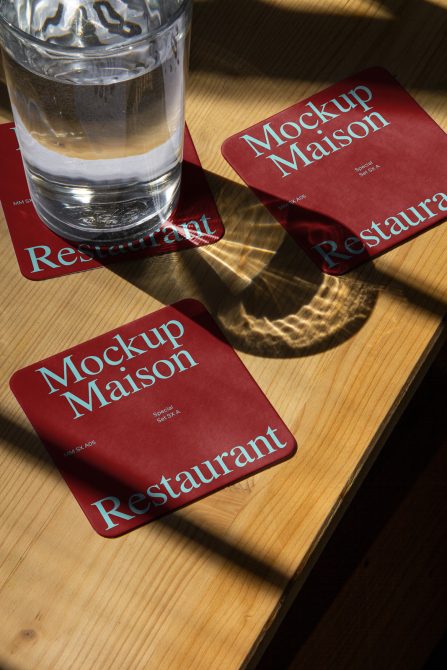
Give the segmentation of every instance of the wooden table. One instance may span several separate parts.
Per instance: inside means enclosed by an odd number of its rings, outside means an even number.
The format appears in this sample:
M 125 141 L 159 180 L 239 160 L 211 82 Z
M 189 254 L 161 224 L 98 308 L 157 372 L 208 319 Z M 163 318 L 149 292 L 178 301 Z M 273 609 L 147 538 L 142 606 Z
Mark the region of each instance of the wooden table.
M 1 225 L 3 317 L 1 519 L 2 536 L 0 666 L 9 670 L 167 669 L 224 670 L 255 665 L 255 659 L 302 582 L 339 516 L 393 425 L 443 335 L 442 319 L 447 303 L 446 228 L 442 224 L 341 279 L 320 274 L 246 189 L 221 157 L 219 147 L 227 136 L 355 71 L 379 63 L 392 71 L 437 121 L 447 129 L 444 44 L 447 12 L 446 0 L 426 2 L 314 0 L 262 1 L 211 0 L 196 2 L 187 119 L 226 227 L 226 236 L 215 245 L 42 282 L 31 282 L 20 275 L 6 227 Z M 116 540 L 104 540 L 92 531 L 7 387 L 12 371 L 185 297 L 196 297 L 208 306 L 247 367 L 299 441 L 299 451 L 293 459 Z M 2 88 L 0 120 L 11 119 L 6 93 Z

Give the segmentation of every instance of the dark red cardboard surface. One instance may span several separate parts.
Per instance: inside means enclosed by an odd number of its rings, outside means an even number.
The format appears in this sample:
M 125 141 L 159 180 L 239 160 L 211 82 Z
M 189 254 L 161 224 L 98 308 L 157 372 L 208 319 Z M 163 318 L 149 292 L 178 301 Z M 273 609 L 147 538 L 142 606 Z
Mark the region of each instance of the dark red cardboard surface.
M 89 249 L 84 245 L 77 245 L 58 236 L 45 226 L 38 216 L 31 201 L 13 123 L 0 125 L 0 143 L 2 154 L 0 169 L 0 198 L 21 272 L 27 279 L 38 280 L 51 278 L 100 267 L 117 261 L 156 255 L 211 244 L 219 240 L 224 235 L 224 229 L 189 131 L 185 125 L 184 154 L 181 189 L 178 207 L 169 221 L 159 229 L 132 244 L 123 244 Z
M 201 303 L 194 300 L 184 300 L 17 371 L 10 382 L 13 392 L 94 529 L 105 537 L 118 536 L 292 455 L 296 448 L 295 440 Z
M 386 251 L 446 218 L 447 214 L 447 135 L 385 69 L 372 68 L 344 80 L 234 135 L 225 141 L 222 148 L 223 155 L 279 222 L 325 273 L 339 275 Z

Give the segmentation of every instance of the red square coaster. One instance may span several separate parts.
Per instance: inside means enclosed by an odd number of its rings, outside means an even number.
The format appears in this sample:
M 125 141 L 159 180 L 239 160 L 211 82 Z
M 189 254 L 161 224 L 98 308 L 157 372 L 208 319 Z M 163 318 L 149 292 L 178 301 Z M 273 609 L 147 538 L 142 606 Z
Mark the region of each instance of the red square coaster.
M 94 529 L 105 537 L 117 536 L 293 455 L 296 448 L 295 440 L 200 302 L 186 299 L 18 371 L 11 378 L 11 388 Z
M 183 171 L 179 204 L 172 218 L 164 225 L 150 234 L 131 244 L 121 244 L 108 247 L 98 246 L 93 250 L 86 245 L 76 245 L 58 236 L 45 226 L 36 213 L 30 198 L 13 123 L 0 125 L 0 144 L 2 148 L 2 159 L 0 171 L 0 198 L 21 272 L 28 279 L 37 280 L 55 277 L 95 268 L 118 261 L 157 255 L 210 244 L 219 240 L 224 235 L 224 229 L 189 131 L 185 126 Z
M 222 147 L 223 155 L 274 216 L 323 271 L 335 275 L 341 274 L 427 229 L 447 217 L 447 135 L 385 69 L 373 68 L 346 79 L 291 107 L 229 138 Z

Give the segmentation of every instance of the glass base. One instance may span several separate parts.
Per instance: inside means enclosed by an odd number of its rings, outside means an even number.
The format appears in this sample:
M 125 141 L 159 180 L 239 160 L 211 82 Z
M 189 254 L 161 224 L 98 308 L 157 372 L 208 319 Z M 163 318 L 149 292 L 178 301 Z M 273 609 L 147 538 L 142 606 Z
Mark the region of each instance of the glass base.
M 169 219 L 177 205 L 180 190 L 181 164 L 163 176 L 148 183 L 114 184 L 105 184 L 90 186 L 57 182 L 33 171 L 27 165 L 25 170 L 32 200 L 39 218 L 56 234 L 73 242 L 100 245 L 110 245 L 139 239 L 157 229 Z

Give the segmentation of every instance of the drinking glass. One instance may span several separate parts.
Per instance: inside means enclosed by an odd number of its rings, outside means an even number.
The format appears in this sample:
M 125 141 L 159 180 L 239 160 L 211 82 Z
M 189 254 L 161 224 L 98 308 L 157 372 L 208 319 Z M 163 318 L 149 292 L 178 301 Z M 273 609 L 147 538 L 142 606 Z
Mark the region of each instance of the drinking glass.
M 39 216 L 48 227 L 63 237 L 79 242 L 106 244 L 140 238 L 166 221 L 176 206 L 180 186 L 184 128 L 184 103 L 192 6 L 191 0 L 101 0 L 93 2 L 78 0 L 0 0 L 0 37 L 5 71 L 17 135 L 32 200 Z

